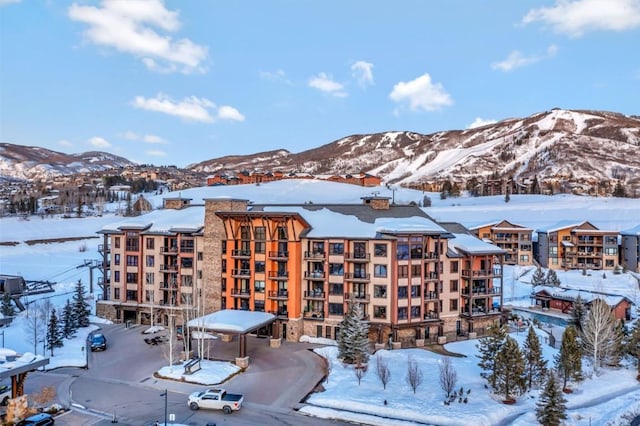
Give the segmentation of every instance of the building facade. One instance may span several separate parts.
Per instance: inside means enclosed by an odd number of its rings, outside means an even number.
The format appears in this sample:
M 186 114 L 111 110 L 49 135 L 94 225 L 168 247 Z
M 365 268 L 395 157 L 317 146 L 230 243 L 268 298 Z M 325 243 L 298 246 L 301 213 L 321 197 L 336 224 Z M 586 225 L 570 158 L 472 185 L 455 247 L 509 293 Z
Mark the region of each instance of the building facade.
M 635 272 L 640 272 L 640 225 L 639 225 L 631 229 L 625 230 L 621 232 L 621 265 L 628 270 Z
M 511 223 L 504 219 L 503 221 L 469 228 L 477 237 L 493 244 L 505 250 L 504 263 L 508 265 L 515 265 L 528 266 L 533 264 L 533 239 L 532 237 L 533 229 Z

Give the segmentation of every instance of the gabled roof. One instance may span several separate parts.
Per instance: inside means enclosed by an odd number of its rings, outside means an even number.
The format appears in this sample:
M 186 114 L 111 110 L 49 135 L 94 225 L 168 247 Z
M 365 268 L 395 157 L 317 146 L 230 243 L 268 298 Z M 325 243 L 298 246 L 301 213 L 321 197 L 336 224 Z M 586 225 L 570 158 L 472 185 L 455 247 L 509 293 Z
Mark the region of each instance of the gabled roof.
M 634 227 L 620 232 L 621 235 L 630 236 L 636 236 L 640 237 L 640 224 L 638 224 L 638 225 Z
M 557 300 L 564 300 L 574 302 L 579 295 L 586 305 L 597 299 L 602 299 L 606 302 L 608 306 L 615 307 L 625 300 L 632 305 L 635 304 L 630 299 L 624 296 L 599 292 L 580 289 L 574 289 L 563 287 L 559 287 L 539 285 L 534 287 L 532 290 L 532 295 L 539 295 L 543 293 Z

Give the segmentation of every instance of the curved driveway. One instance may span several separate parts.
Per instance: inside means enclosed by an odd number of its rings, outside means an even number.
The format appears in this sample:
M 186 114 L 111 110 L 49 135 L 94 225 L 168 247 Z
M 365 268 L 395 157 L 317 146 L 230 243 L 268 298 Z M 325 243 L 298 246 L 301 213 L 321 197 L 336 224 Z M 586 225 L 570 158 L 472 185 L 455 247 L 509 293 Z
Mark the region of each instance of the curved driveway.
M 26 391 L 29 392 L 30 382 L 34 386 L 54 385 L 57 389 L 57 398 L 63 406 L 74 406 L 73 412 L 57 417 L 56 425 L 110 425 L 115 419 L 120 424 L 144 425 L 163 420 L 165 398 L 162 394 L 167 389 L 167 414 L 174 414 L 176 423 L 192 425 L 204 425 L 211 422 L 239 425 L 283 425 L 287 424 L 308 425 L 347 424 L 342 422 L 311 418 L 297 413 L 295 409 L 323 377 L 322 360 L 309 350 L 319 345 L 284 342 L 280 348 L 269 348 L 269 339 L 247 336 L 247 353 L 250 358 L 249 368 L 222 385 L 231 392 L 245 394 L 243 409 L 228 416 L 215 411 L 190 411 L 186 404 L 186 396 L 193 391 L 202 389 L 204 385 L 155 378 L 152 374 L 167 363 L 162 345 L 152 346 L 144 343 L 141 326 L 126 328 L 122 325 L 103 325 L 102 331 L 107 338 L 109 346 L 105 352 L 89 352 L 89 369 L 64 368 L 44 373 L 31 373 Z M 211 347 L 211 358 L 233 361 L 238 351 L 237 341 L 226 343 L 216 340 Z

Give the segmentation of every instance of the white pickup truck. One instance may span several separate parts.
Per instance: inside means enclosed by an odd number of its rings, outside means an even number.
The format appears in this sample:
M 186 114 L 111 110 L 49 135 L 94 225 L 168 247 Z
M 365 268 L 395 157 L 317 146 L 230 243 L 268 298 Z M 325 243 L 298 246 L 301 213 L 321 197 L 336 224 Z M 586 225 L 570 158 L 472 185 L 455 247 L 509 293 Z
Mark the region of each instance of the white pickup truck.
M 225 389 L 218 389 L 210 388 L 203 391 L 191 393 L 188 398 L 188 406 L 193 410 L 197 410 L 200 408 L 222 410 L 225 414 L 229 414 L 232 412 L 240 409 L 244 398 L 243 395 L 227 393 Z

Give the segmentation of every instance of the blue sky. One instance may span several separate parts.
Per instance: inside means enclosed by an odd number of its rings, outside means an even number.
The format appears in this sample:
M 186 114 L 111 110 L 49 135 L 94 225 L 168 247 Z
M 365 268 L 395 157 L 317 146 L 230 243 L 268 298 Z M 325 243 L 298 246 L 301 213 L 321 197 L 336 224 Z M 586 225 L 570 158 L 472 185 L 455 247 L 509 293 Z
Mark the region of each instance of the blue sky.
M 640 87 L 640 0 L 581 0 L 395 1 L 248 1 L 106 0 L 100 1 L 0 0 L 0 141 L 45 147 L 70 154 L 101 149 L 141 163 L 182 166 L 225 155 L 246 154 L 282 148 L 297 153 L 350 135 L 399 130 L 427 133 L 471 127 L 480 123 L 524 116 L 554 108 L 606 110 L 638 115 Z

